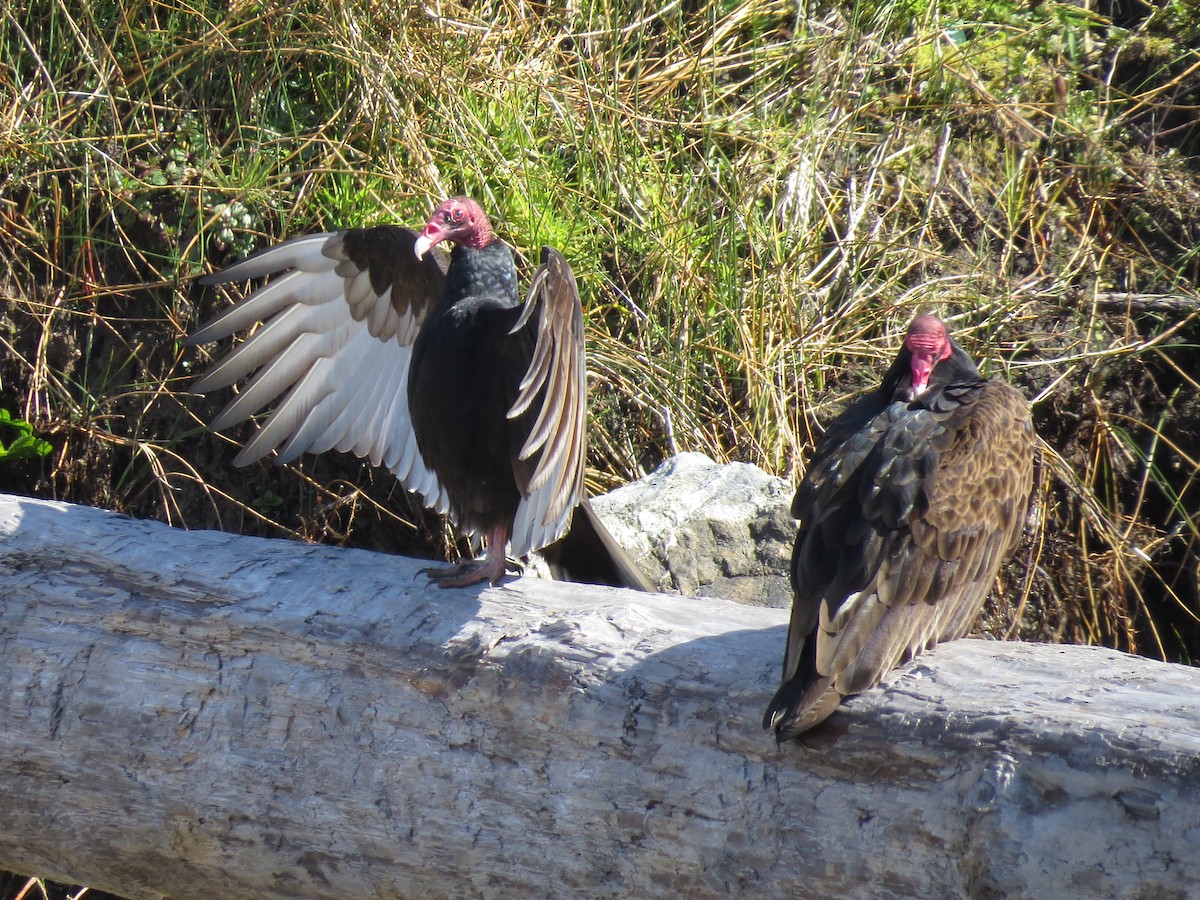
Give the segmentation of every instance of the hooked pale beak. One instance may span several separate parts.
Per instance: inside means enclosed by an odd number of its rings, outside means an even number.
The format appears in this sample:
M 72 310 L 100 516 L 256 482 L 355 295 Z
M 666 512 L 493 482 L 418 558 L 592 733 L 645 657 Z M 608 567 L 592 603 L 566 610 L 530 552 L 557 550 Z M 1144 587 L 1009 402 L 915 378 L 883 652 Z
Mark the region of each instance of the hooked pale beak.
M 912 365 L 912 390 L 914 399 L 922 394 L 927 388 L 933 368 L 937 361 L 926 355 L 914 355 Z

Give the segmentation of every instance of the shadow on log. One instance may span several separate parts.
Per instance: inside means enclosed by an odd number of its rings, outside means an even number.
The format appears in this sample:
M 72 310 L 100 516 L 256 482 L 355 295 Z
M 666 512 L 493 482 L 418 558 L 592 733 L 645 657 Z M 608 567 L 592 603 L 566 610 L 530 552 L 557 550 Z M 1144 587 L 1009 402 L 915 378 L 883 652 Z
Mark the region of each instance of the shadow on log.
M 67 504 L 0 496 L 0 798 L 0 867 L 141 897 L 722 897 L 726 896 L 1015 897 L 1185 897 L 1200 892 L 1194 857 L 1200 817 L 1200 672 L 1099 649 L 964 641 L 941 647 L 881 689 L 852 700 L 805 743 L 777 748 L 758 723 L 778 678 L 787 611 L 522 579 L 495 588 L 446 591 L 425 587 L 417 561 L 363 552 L 179 529 Z

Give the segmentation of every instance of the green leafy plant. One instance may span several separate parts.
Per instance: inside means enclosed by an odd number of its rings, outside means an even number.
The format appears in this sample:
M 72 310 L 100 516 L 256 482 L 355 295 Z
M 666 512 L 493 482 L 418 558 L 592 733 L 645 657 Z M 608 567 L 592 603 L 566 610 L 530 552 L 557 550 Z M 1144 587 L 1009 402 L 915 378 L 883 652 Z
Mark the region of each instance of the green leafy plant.
M 19 460 L 44 457 L 53 452 L 53 446 L 48 442 L 36 436 L 32 425 L 26 421 L 14 417 L 7 409 L 0 407 L 0 463 L 10 462 Z M 6 437 L 16 432 L 16 438 Z

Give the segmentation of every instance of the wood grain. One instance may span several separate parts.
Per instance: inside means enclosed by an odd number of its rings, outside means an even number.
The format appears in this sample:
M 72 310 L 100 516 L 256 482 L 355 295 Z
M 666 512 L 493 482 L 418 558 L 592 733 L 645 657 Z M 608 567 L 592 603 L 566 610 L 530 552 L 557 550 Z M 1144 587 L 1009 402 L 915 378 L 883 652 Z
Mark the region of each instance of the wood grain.
M 176 529 L 68 504 L 0 497 L 0 867 L 142 897 L 783 897 L 1185 897 L 1200 893 L 1194 858 L 1200 820 L 1200 673 L 1100 649 L 962 640 L 940 648 L 899 673 L 889 685 L 852 700 L 803 743 L 777 748 L 758 722 L 776 684 L 787 613 L 782 610 L 520 579 L 494 588 L 444 591 L 424 586 L 417 561 L 363 552 Z

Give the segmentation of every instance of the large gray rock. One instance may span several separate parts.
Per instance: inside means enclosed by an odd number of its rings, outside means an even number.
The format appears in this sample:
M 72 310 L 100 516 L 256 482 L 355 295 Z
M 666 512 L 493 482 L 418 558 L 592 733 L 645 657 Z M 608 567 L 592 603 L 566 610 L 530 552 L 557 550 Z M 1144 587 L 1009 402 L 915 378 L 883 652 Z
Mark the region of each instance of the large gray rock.
M 792 485 L 748 463 L 717 464 L 700 453 L 683 453 L 665 462 L 648 476 L 591 501 L 609 529 L 661 590 L 728 599 L 743 603 L 785 608 L 791 604 L 789 561 L 797 524 L 790 514 Z

